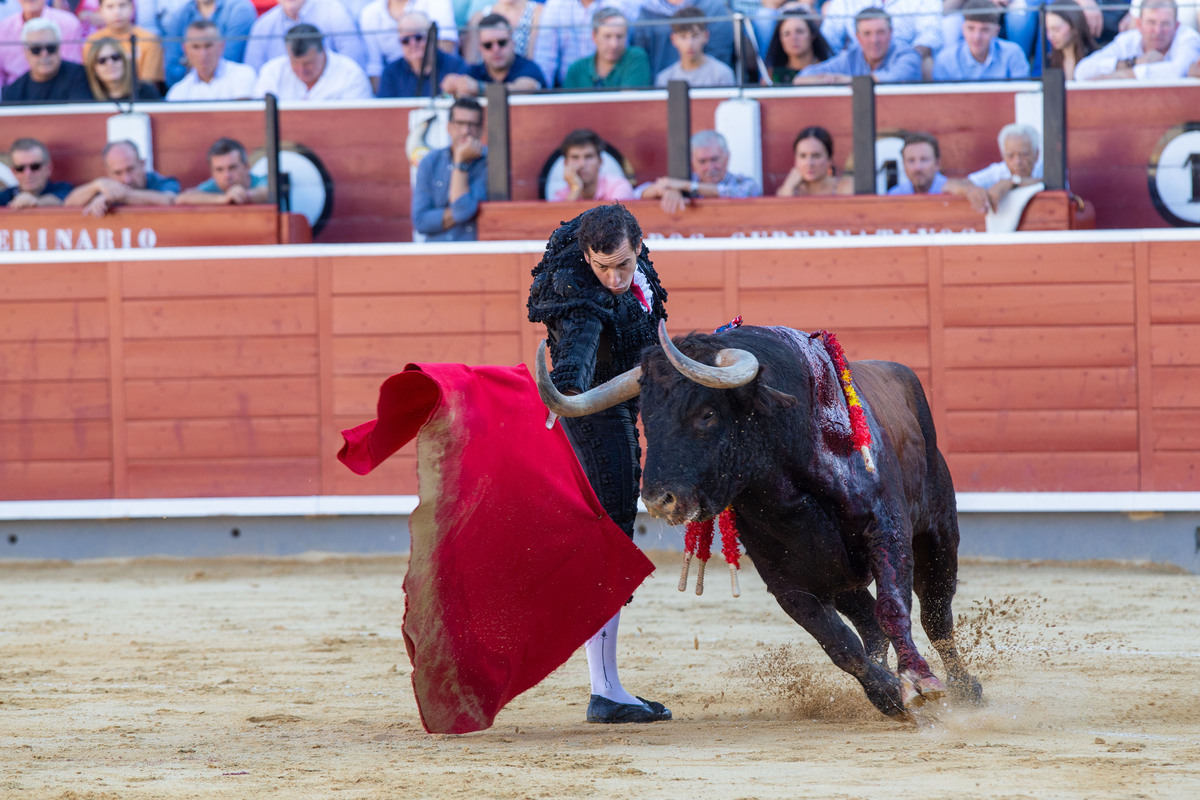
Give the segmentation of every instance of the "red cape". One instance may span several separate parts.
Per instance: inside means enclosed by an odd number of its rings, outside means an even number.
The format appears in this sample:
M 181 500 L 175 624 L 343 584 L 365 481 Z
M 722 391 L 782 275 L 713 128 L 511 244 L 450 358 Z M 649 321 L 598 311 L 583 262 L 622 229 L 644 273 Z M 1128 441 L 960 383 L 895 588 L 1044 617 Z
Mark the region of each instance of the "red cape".
M 654 566 L 603 511 L 559 423 L 546 429 L 547 412 L 525 367 L 470 367 L 458 364 L 411 364 L 381 384 L 377 419 L 342 432 L 346 442 L 337 457 L 353 471 L 364 475 L 417 435 L 419 503 L 410 520 L 411 556 L 405 581 L 406 609 L 402 628 L 413 671 L 412 680 L 423 724 L 431 733 L 461 733 L 487 729 L 503 705 L 550 674 L 616 613 Z

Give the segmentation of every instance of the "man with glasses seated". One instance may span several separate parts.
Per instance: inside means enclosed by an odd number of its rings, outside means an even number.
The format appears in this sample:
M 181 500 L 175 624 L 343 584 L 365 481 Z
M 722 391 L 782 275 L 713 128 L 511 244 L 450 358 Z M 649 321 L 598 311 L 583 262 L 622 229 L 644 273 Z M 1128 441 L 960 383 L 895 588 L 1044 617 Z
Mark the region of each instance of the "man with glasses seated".
M 431 91 L 430 80 L 434 64 L 424 64 L 430 19 L 420 12 L 414 12 L 402 16 L 398 28 L 399 43 L 402 49 L 402 57 L 391 62 L 385 67 L 379 80 L 378 96 L 391 98 L 402 97 L 425 97 L 438 92 Z M 436 61 L 436 72 L 439 78 L 453 74 L 464 75 L 470 70 L 465 61 L 457 56 L 443 51 L 434 45 L 429 48 Z
M 72 191 L 72 186 L 64 182 L 51 181 L 52 163 L 48 148 L 38 140 L 30 138 L 19 138 L 13 144 L 10 151 L 10 163 L 17 180 L 17 185 L 0 191 L 0 206 L 13 210 L 62 205 L 63 199 Z
M 8 86 L 29 70 L 26 50 L 22 47 L 24 26 L 35 19 L 47 20 L 56 23 L 58 34 L 57 41 L 60 45 L 60 54 L 66 60 L 81 65 L 83 60 L 81 44 L 83 37 L 81 21 L 69 11 L 47 6 L 47 0 L 19 0 L 20 12 L 6 16 L 0 11 L 0 58 L 0 86 Z
M 548 84 L 541 70 L 535 62 L 516 53 L 510 23 L 503 15 L 492 13 L 480 20 L 478 35 L 483 61 L 470 67 L 467 75 L 449 75 L 442 80 L 441 87 L 443 91 L 458 97 L 483 95 L 486 83 L 499 82 L 506 83 L 510 90 L 531 91 L 543 88 Z
M 450 147 L 429 152 L 420 162 L 413 190 L 411 213 L 414 230 L 430 241 L 474 241 L 477 237 L 476 219 L 479 203 L 487 199 L 487 167 L 486 150 L 481 141 L 483 125 L 483 109 L 475 98 L 457 98 L 450 110 L 448 129 L 451 140 Z
M 63 60 L 60 29 L 55 21 L 46 17 L 37 17 L 24 24 L 21 33 L 22 47 L 27 61 L 28 71 L 2 90 L 0 103 L 22 103 L 92 101 L 93 97 L 87 81 L 86 70 L 79 64 Z

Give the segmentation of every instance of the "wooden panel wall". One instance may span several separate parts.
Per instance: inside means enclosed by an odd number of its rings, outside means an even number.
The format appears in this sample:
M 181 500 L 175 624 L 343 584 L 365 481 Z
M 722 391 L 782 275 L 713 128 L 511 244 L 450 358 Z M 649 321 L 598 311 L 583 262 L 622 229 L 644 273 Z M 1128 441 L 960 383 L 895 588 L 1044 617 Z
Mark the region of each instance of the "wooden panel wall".
M 531 359 L 543 331 L 525 320 L 525 298 L 536 252 L 434 254 L 397 251 L 377 256 L 291 253 L 259 258 L 231 250 L 231 259 L 10 264 L 0 267 L 0 499 L 357 494 L 412 494 L 416 490 L 411 448 L 367 478 L 354 476 L 335 461 L 341 430 L 372 418 L 380 382 L 412 361 L 514 364 Z M 711 330 L 740 313 L 748 323 L 833 330 L 852 358 L 894 359 L 914 367 L 926 387 L 959 490 L 1197 490 L 1200 486 L 1200 270 L 1196 242 L 1116 241 L 1036 244 L 709 250 L 662 246 L 653 256 L 668 289 L 671 331 Z

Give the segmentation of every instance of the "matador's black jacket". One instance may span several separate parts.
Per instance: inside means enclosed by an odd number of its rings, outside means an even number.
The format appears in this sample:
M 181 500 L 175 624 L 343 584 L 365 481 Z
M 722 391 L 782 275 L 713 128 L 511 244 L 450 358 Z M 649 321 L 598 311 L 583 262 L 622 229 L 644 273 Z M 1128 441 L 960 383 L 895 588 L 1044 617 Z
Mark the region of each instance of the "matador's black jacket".
M 642 350 L 649 345 L 657 345 L 657 324 L 667 316 L 665 306 L 666 295 L 643 244 L 637 265 L 650 287 L 649 314 L 631 290 L 615 296 L 598 281 L 577 242 L 578 218 L 562 224 L 550 237 L 543 258 L 534 270 L 528 305 L 529 321 L 546 323 L 553 365 L 551 378 L 560 391 L 590 389 L 640 364 Z M 562 420 L 565 430 L 601 503 L 612 519 L 632 538 L 640 485 L 640 450 L 636 425 L 638 402 L 636 398 L 606 410 L 579 418 Z

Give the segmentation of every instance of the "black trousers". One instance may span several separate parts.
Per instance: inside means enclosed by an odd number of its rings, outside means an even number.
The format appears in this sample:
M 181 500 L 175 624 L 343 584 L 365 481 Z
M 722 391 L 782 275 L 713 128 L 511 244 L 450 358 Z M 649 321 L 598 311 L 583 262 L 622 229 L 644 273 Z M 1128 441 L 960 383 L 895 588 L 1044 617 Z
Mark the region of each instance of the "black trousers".
M 561 418 L 564 428 L 582 466 L 602 506 L 616 524 L 632 539 L 637 511 L 637 503 L 640 492 L 640 446 L 637 427 L 639 402 L 636 398 L 600 412 L 577 418 Z

